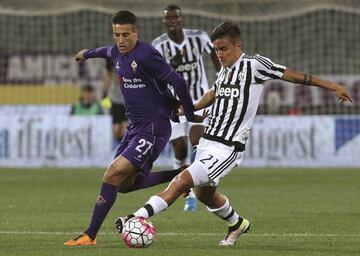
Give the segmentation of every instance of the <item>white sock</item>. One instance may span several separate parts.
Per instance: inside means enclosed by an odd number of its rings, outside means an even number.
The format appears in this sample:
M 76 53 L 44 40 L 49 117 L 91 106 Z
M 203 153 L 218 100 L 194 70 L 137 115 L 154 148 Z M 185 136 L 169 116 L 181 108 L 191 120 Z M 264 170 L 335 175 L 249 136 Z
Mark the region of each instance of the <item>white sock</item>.
M 226 221 L 229 224 L 227 225 L 232 225 L 236 223 L 238 221 L 239 217 L 239 215 L 234 211 L 232 207 L 229 203 L 229 200 L 226 198 L 225 204 L 221 207 L 216 209 L 212 209 L 208 207 L 207 208 L 208 211 L 212 213 Z
M 168 205 L 165 200 L 158 196 L 152 196 L 146 203 L 144 206 L 134 213 L 135 216 L 140 216 L 146 218 L 148 218 L 159 213 L 160 212 L 167 209 Z
M 177 169 L 184 165 L 186 161 L 186 159 L 181 160 L 179 159 L 174 158 L 174 162 L 173 165 L 174 169 Z

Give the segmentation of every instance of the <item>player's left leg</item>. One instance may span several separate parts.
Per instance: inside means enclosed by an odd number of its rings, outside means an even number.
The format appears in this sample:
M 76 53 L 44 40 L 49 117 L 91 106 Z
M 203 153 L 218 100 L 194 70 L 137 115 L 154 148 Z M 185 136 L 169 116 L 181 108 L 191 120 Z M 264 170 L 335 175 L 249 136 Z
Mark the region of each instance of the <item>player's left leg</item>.
M 121 193 L 127 193 L 146 188 L 161 184 L 166 182 L 170 182 L 173 178 L 187 168 L 187 164 L 182 166 L 176 169 L 153 172 L 147 173 L 147 174 L 139 172 L 134 182 L 131 187 L 130 187 L 125 190 L 119 191 Z
M 250 229 L 250 222 L 246 219 L 238 215 L 238 213 L 234 210 L 226 196 L 216 191 L 217 187 L 211 186 L 203 186 L 201 187 L 196 187 L 195 190 L 197 197 L 201 202 L 207 206 L 207 210 L 222 219 L 227 223 L 228 227 L 228 231 L 225 237 L 219 244 L 221 246 L 232 246 L 236 244 L 236 242 L 240 235 L 247 233 Z

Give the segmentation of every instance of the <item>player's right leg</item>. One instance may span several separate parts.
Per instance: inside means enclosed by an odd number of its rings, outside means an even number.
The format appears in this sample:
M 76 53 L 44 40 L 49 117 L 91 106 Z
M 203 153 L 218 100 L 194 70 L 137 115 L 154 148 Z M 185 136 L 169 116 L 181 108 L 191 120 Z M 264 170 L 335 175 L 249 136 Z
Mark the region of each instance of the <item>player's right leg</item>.
M 194 182 L 195 190 L 198 199 L 207 206 L 208 210 L 225 221 L 228 226 L 228 231 L 225 239 L 221 241 L 219 245 L 226 246 L 231 245 L 235 245 L 238 237 L 249 230 L 250 224 L 247 220 L 239 216 L 230 204 L 228 199 L 223 195 L 217 192 L 216 189 L 221 179 L 229 173 L 230 173 L 233 167 L 240 164 L 244 154 L 244 152 L 239 152 L 234 148 L 217 142 L 201 139 L 199 144 L 195 162 L 190 166 L 188 168 Z

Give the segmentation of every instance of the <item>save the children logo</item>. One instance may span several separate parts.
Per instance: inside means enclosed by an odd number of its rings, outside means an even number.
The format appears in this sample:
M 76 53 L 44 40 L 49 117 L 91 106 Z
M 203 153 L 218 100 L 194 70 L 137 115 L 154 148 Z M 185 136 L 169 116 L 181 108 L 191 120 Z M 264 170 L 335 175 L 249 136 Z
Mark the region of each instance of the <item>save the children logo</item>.
M 141 78 L 126 78 L 124 77 L 122 78 L 123 82 L 123 87 L 127 89 L 136 89 L 145 88 L 146 86 L 143 82 Z

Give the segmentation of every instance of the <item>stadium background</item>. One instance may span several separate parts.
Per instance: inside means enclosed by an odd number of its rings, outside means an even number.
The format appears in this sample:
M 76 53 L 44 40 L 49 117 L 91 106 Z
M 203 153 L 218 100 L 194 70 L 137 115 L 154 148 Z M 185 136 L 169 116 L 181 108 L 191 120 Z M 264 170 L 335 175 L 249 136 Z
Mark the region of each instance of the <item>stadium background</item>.
M 183 10 L 185 18 L 185 27 L 202 29 L 210 32 L 222 20 L 232 20 L 240 26 L 244 42 L 244 51 L 249 54 L 259 53 L 289 67 L 320 76 L 347 85 L 355 104 L 338 104 L 337 99 L 329 93 L 315 88 L 299 86 L 285 86 L 279 81 L 271 81 L 265 88 L 259 110 L 260 116 L 254 124 L 254 138 L 250 138 L 248 155 L 262 166 L 274 165 L 317 166 L 327 165 L 326 158 L 332 157 L 331 166 L 360 166 L 360 160 L 353 160 L 359 155 L 360 131 L 359 107 L 360 91 L 360 1 L 348 0 L 310 1 L 306 0 L 251 0 L 163 1 L 116 1 L 112 0 L 102 1 L 34 1 L 1 0 L 0 6 L 0 166 L 9 166 L 27 165 L 30 158 L 35 166 L 73 166 L 80 159 L 84 166 L 102 166 L 111 158 L 110 141 L 110 124 L 99 127 L 99 123 L 109 123 L 109 119 L 99 120 L 93 117 L 86 120 L 67 117 L 70 105 L 78 100 L 80 85 L 87 83 L 96 86 L 100 97 L 105 62 L 101 60 L 92 60 L 80 65 L 73 61 L 73 54 L 80 49 L 112 44 L 110 20 L 113 12 L 120 9 L 128 9 L 135 12 L 139 18 L 140 38 L 149 42 L 163 32 L 162 9 L 170 3 L 178 4 Z M 214 80 L 214 70 L 207 57 L 206 64 L 210 81 Z M 171 153 L 169 148 L 160 162 L 165 165 L 170 161 Z M 298 162 L 278 161 L 290 156 L 298 157 Z M 321 145 L 330 151 L 322 153 Z M 264 127 L 273 127 L 269 134 Z M 81 137 L 87 130 L 89 136 Z M 85 125 L 85 132 L 78 129 Z M 99 143 L 107 150 L 100 150 Z M 108 129 L 109 135 L 102 132 Z

